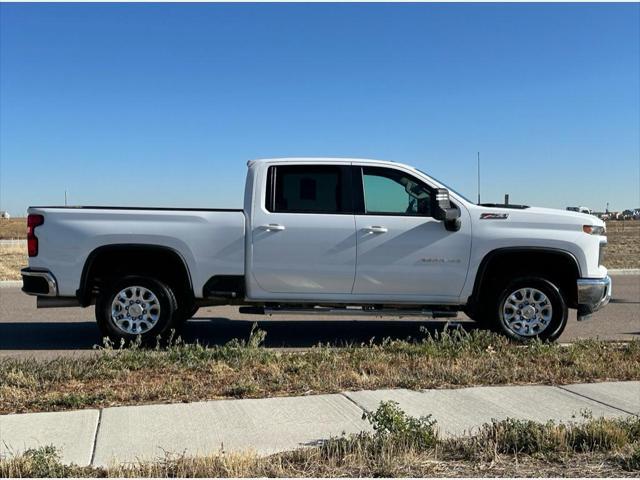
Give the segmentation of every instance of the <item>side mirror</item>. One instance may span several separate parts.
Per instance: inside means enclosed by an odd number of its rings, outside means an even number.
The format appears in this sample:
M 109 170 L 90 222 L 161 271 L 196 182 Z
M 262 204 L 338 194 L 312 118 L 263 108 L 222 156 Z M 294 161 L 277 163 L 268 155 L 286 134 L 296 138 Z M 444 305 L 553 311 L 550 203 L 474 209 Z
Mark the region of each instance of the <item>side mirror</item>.
M 443 221 L 446 229 L 449 231 L 458 231 L 461 225 L 460 220 L 460 214 L 459 210 L 451 205 L 448 189 L 436 189 L 432 202 L 432 207 L 433 217 L 438 220 Z

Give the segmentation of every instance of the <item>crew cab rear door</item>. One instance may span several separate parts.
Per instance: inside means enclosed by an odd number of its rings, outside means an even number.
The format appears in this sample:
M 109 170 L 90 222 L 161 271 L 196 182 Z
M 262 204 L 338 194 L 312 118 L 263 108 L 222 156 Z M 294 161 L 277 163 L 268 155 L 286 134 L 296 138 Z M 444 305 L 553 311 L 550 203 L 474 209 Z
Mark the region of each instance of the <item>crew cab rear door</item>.
M 453 232 L 446 230 L 442 222 L 433 218 L 431 211 L 431 197 L 435 190 L 410 171 L 383 166 L 357 166 L 353 167 L 354 185 L 361 191 L 356 193 L 356 217 L 357 257 L 356 278 L 353 291 L 354 296 L 380 295 L 380 300 L 420 300 L 425 302 L 454 300 L 459 296 L 466 278 L 471 246 L 470 222 L 464 220 L 459 231 Z
M 355 275 L 356 251 L 355 223 L 353 214 L 350 164 L 297 164 L 285 163 L 268 166 L 264 203 L 253 211 L 252 226 L 252 258 L 251 273 L 259 287 L 266 292 L 293 294 L 307 294 L 311 297 L 317 294 L 351 294 Z

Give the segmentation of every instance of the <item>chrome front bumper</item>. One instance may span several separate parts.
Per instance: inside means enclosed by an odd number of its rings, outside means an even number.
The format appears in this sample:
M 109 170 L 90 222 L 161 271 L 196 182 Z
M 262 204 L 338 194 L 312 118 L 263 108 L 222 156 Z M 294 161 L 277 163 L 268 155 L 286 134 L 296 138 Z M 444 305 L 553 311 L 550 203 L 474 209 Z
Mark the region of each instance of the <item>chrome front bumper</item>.
M 586 319 L 593 313 L 607 305 L 611 299 L 612 291 L 612 284 L 610 276 L 599 279 L 577 279 L 578 307 L 578 320 L 582 320 Z

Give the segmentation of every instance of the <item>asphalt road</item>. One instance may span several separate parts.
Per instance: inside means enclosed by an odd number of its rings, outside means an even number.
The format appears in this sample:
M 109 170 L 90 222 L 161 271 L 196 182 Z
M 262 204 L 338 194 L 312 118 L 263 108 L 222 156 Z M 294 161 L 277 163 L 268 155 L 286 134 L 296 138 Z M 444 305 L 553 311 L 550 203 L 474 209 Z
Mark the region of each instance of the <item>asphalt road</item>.
M 194 319 L 190 320 L 182 335 L 186 341 L 199 341 L 204 344 L 223 344 L 234 338 L 247 338 L 254 322 L 258 322 L 260 328 L 267 332 L 265 344 L 269 347 L 284 348 L 305 348 L 321 342 L 337 344 L 369 342 L 373 336 L 376 341 L 388 337 L 400 339 L 421 336 L 420 327 L 424 325 L 431 333 L 442 329 L 447 322 L 402 319 L 358 320 L 341 317 L 308 315 L 299 317 L 283 316 L 266 317 L 254 315 L 239 315 L 237 307 L 207 307 L 200 310 Z M 36 309 L 35 298 L 23 294 L 17 287 L 0 288 L 0 356 L 6 356 L 50 358 L 59 355 L 76 355 L 89 354 L 101 339 L 93 317 L 93 308 L 82 309 L 74 308 Z M 623 340 L 640 339 L 640 275 L 613 276 L 613 298 L 610 304 L 587 321 L 577 322 L 574 310 L 560 342 L 568 342 L 582 338 L 597 338 L 609 340 Z M 474 323 L 461 314 L 460 318 L 451 322 L 462 324 L 467 331 L 476 328 Z

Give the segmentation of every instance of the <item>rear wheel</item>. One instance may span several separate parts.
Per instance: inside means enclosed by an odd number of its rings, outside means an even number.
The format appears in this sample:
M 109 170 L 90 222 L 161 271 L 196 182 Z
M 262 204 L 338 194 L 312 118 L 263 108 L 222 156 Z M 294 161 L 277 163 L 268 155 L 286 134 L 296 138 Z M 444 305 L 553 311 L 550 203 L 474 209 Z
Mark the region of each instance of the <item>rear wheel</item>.
M 511 281 L 496 295 L 491 295 L 484 305 L 482 319 L 484 324 L 514 340 L 521 341 L 528 341 L 536 338 L 551 341 L 556 340 L 562 333 L 566 325 L 568 317 L 568 308 L 560 290 L 553 282 L 541 277 L 532 276 L 517 278 Z
M 138 276 L 126 276 L 111 282 L 103 289 L 96 302 L 96 320 L 103 336 L 107 337 L 119 345 L 123 339 L 126 344 L 140 336 L 143 343 L 148 344 L 155 342 L 158 336 L 162 338 L 167 337 L 176 320 L 177 304 L 175 296 L 171 288 L 164 283 L 152 277 Z

